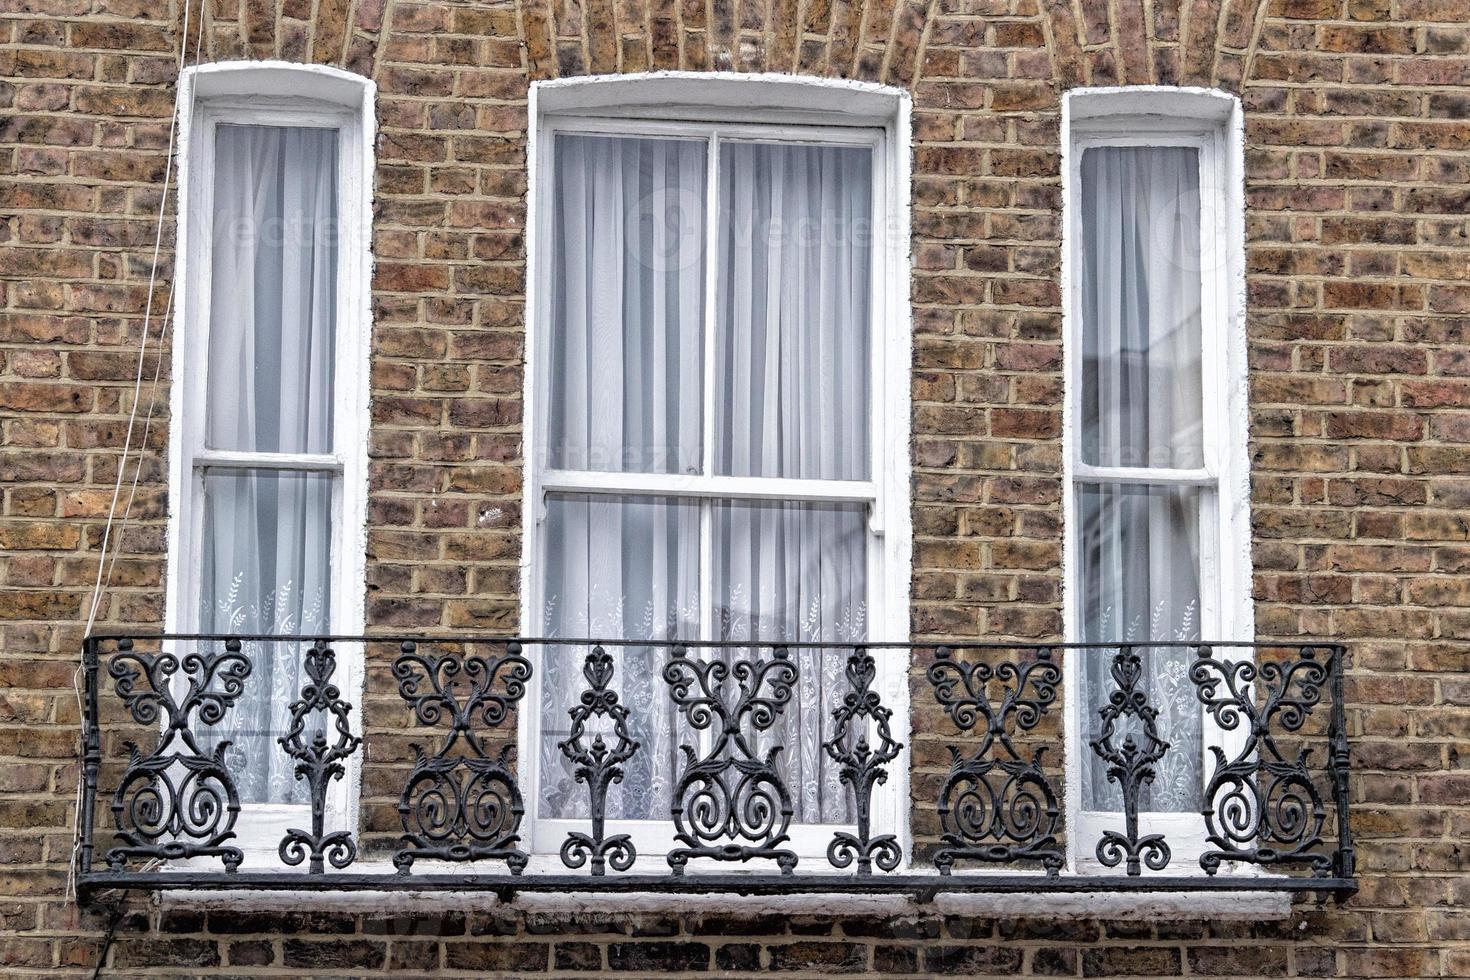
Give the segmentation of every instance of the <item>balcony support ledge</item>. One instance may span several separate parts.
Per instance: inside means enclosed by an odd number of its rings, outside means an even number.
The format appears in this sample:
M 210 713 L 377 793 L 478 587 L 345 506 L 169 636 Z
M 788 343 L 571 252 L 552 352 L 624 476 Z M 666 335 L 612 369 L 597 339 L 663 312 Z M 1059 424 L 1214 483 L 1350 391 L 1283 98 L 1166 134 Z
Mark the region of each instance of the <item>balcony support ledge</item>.
M 328 873 L 313 876 L 296 872 L 205 872 L 160 870 L 149 872 L 94 872 L 78 877 L 78 894 L 84 902 L 106 890 L 214 892 L 407 893 L 492 893 L 505 903 L 521 895 L 672 895 L 787 896 L 791 895 L 900 896 L 928 906 L 941 896 L 972 895 L 1140 894 L 1313 893 L 1344 899 L 1358 889 L 1353 879 L 1255 875 L 1236 876 L 1166 875 L 1137 877 L 1117 875 L 1065 875 L 1053 877 L 1007 874 L 785 875 L 754 873 L 625 874 L 598 878 L 567 874 L 431 874 L 404 876 L 392 873 Z

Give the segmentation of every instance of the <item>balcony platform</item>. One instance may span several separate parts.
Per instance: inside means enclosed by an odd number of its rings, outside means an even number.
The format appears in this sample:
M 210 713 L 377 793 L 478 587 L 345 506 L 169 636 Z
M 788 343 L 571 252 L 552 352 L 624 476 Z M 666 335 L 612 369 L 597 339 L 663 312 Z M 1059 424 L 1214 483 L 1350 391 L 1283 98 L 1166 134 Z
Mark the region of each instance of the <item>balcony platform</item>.
M 1171 876 L 1081 875 L 1046 876 L 970 873 L 950 875 L 893 873 L 865 876 L 816 873 L 787 876 L 768 873 L 691 873 L 686 875 L 622 874 L 598 877 L 570 874 L 446 874 L 412 875 L 335 872 L 313 875 L 296 871 L 220 873 L 161 870 L 149 872 L 92 872 L 78 877 L 77 888 L 83 902 L 106 890 L 235 891 L 435 892 L 489 892 L 506 902 L 524 893 L 609 893 L 722 894 L 739 896 L 813 894 L 899 895 L 927 903 L 939 894 L 964 894 L 1270 892 L 1317 893 L 1343 899 L 1358 891 L 1355 879 L 1275 875 L 1228 876 L 1176 875 Z

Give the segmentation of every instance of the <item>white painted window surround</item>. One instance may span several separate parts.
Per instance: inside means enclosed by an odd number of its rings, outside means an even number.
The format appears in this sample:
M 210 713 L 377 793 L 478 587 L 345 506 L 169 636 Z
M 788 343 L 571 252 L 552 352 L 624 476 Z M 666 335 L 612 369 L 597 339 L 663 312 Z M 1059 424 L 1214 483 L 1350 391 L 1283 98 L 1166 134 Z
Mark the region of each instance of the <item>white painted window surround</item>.
M 1174 639 L 1249 640 L 1255 637 L 1250 591 L 1250 545 L 1244 280 L 1242 111 L 1238 98 L 1216 90 L 1151 87 L 1076 89 L 1064 95 L 1061 142 L 1063 150 L 1064 444 L 1064 619 L 1067 639 Z M 1119 155 L 1135 148 L 1164 148 L 1149 165 L 1172 180 L 1181 160 L 1192 170 L 1178 186 L 1198 186 L 1198 203 L 1169 207 L 1173 218 L 1198 216 L 1199 262 L 1166 262 L 1177 276 L 1197 277 L 1199 316 L 1183 319 L 1201 364 L 1197 379 L 1184 385 L 1200 403 L 1189 407 L 1190 445 L 1184 452 L 1153 452 L 1157 459 L 1127 458 L 1127 448 L 1115 448 L 1115 459 L 1084 447 L 1084 349 L 1100 328 L 1084 307 L 1082 260 L 1085 240 L 1099 231 L 1084 227 L 1084 215 L 1099 221 L 1098 201 L 1085 201 L 1084 155 L 1096 147 L 1115 168 L 1146 159 Z M 1190 600 L 1185 625 L 1165 624 L 1159 635 L 1122 635 L 1126 627 L 1098 622 L 1098 584 L 1084 582 L 1087 562 L 1079 536 L 1084 524 L 1084 487 L 1094 501 L 1109 495 L 1138 495 L 1144 486 L 1185 505 L 1192 546 L 1197 547 L 1198 600 Z M 1072 659 L 1066 677 L 1067 790 L 1071 868 L 1080 873 L 1104 871 L 1095 858 L 1095 846 L 1104 827 L 1119 828 L 1122 814 L 1085 809 L 1086 781 L 1092 760 L 1088 740 L 1099 693 L 1084 694 L 1083 667 Z M 1190 812 L 1142 812 L 1140 833 L 1164 833 L 1173 852 L 1170 873 L 1198 872 L 1197 857 L 1206 844 L 1197 801 Z M 1187 739 L 1198 753 L 1194 770 L 1201 786 L 1209 771 L 1209 745 L 1227 748 L 1240 734 L 1222 732 L 1191 703 L 1196 734 Z M 1149 534 L 1166 534 L 1154 521 L 1168 508 L 1150 505 Z M 1128 203 L 1112 200 L 1110 217 Z
M 320 581 L 320 615 L 312 615 L 311 631 L 358 635 L 364 631 L 370 254 L 374 82 L 330 67 L 268 62 L 239 62 L 192 67 L 182 72 L 178 86 L 179 174 L 171 410 L 166 628 L 173 634 L 209 628 L 201 604 L 208 493 L 221 492 L 216 510 L 252 497 L 253 491 L 232 497 L 224 488 L 272 480 L 319 487 L 305 494 L 305 536 L 320 549 L 311 577 Z M 216 420 L 240 412 L 242 382 L 248 384 L 249 340 L 237 355 L 217 353 L 211 370 L 211 306 L 241 284 L 212 282 L 216 247 L 252 250 L 271 233 L 290 241 L 292 222 L 310 221 L 315 244 L 291 269 L 312 269 L 310 281 L 283 281 L 281 294 L 315 310 L 308 349 L 318 350 L 331 337 L 328 353 L 311 355 L 312 380 L 331 385 L 330 404 L 318 396 L 308 410 L 301 392 L 282 392 L 277 419 L 311 432 L 309 445 L 252 436 L 221 449 Z M 250 867 L 269 867 L 277 862 L 276 848 L 287 826 L 309 826 L 308 806 L 276 787 L 243 804 L 237 827 Z M 260 202 L 262 193 L 279 193 L 283 219 L 237 219 L 238 227 L 216 228 L 215 216 L 232 214 L 233 204 L 214 197 L 221 186 L 235 191 L 230 201 Z M 358 758 L 354 756 L 329 797 L 328 826 L 357 825 Z M 345 644 L 338 647 L 338 683 L 348 700 L 359 705 L 363 679 L 362 651 Z M 270 631 L 292 633 L 304 626 L 289 617 Z M 238 159 L 242 152 L 263 152 L 269 166 Z M 256 684 L 242 698 L 279 699 Z M 252 741 L 278 750 L 273 729 Z M 230 183 L 243 175 L 260 184 L 240 190 Z M 335 158 L 335 171 L 323 174 L 315 162 Z M 233 148 L 232 160 L 215 160 L 220 147 Z M 265 605 L 273 598 L 252 595 L 242 601 Z M 252 515 L 269 522 L 271 512 L 256 510 Z M 239 614 L 253 624 L 260 615 L 246 611 Z M 300 648 L 280 653 L 300 658 Z
M 695 550 L 705 580 L 698 591 L 704 611 L 683 625 L 713 639 L 710 530 L 723 501 L 785 500 L 844 506 L 866 513 L 866 637 L 877 642 L 907 640 L 910 551 L 908 446 L 910 338 L 908 291 L 909 102 L 906 93 L 877 85 L 776 76 L 669 72 L 536 83 L 532 86 L 526 396 L 526 518 L 521 615 L 525 632 L 545 630 L 544 573 L 552 560 L 548 515 L 559 521 L 568 494 L 616 508 L 620 499 L 677 499 L 705 512 L 704 544 Z M 794 479 L 789 477 L 720 475 L 708 457 L 715 440 L 715 274 L 720 160 L 755 144 L 870 149 L 873 217 L 868 324 L 868 456 L 859 479 Z M 704 309 L 687 312 L 704 322 L 703 367 L 688 363 L 689 389 L 703 389 L 704 446 L 706 460 L 650 467 L 669 472 L 604 472 L 606 465 L 573 466 L 548 440 L 557 380 L 550 369 L 553 314 L 553 149 L 583 147 L 587 135 L 643 138 L 645 147 L 676 140 L 705 163 L 683 162 L 686 184 L 707 165 L 703 199 L 686 202 L 708 228 L 693 230 L 710 251 L 694 259 L 707 269 Z M 556 854 L 569 829 L 582 829 L 577 821 L 541 812 L 541 766 L 555 714 L 542 718 L 540 687 L 555 664 L 539 663 L 524 703 L 538 707 L 518 712 L 526 821 L 523 838 L 531 844 L 534 865 L 558 866 Z M 630 832 L 639 844 L 640 867 L 667 868 L 662 855 L 673 845 L 667 820 L 609 820 L 608 833 Z M 907 758 L 892 765 L 893 779 L 874 796 L 876 831 L 906 834 Z M 896 736 L 907 742 L 905 665 L 896 657 L 883 657 L 878 682 L 885 702 L 897 708 Z M 822 866 L 831 826 L 793 826 L 793 845 L 814 868 Z M 655 678 L 653 695 L 668 698 L 664 682 Z M 621 621 L 592 635 L 621 631 Z

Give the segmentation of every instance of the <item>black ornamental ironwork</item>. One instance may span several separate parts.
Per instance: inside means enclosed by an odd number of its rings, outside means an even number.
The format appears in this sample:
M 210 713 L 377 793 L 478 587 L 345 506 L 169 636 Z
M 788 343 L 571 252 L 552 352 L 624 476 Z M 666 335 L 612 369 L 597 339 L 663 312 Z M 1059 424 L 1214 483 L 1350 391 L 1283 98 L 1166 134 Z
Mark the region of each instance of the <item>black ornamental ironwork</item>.
M 942 875 L 950 874 L 957 859 L 993 863 L 1040 862 L 1050 876 L 1060 873 L 1065 854 L 1057 844 L 1061 811 L 1058 796 L 1042 764 L 1048 746 L 1037 746 L 1028 759 L 1016 746 L 1015 736 L 1035 729 L 1056 697 L 1063 676 L 1048 647 L 1036 651 L 1034 657 L 1020 661 L 967 662 L 956 659 L 949 647 L 940 647 L 926 673 L 939 702 L 961 732 L 979 731 L 981 737 L 966 751 L 950 745 L 951 767 L 937 801 L 943 844 L 933 860 Z M 1002 687 L 997 704 L 986 689 L 994 682 Z
M 614 674 L 614 660 L 601 645 L 594 645 L 586 658 L 583 671 L 588 685 L 577 704 L 569 712 L 573 726 L 568 736 L 557 747 L 575 767 L 574 779 L 587 785 L 590 799 L 590 833 L 571 831 L 561 847 L 560 856 L 567 868 L 577 869 L 590 862 L 590 874 L 602 877 L 609 865 L 616 871 L 627 871 L 636 860 L 636 849 L 629 834 L 617 834 L 610 837 L 605 834 L 607 793 L 611 785 L 623 781 L 623 766 L 639 749 L 639 742 L 630 736 L 628 728 L 629 710 L 610 687 Z M 610 746 L 600 733 L 594 733 L 588 742 L 589 722 L 602 718 L 610 720 L 613 742 Z
M 447 861 L 504 860 L 513 875 L 522 873 L 530 857 L 516 846 L 525 808 L 517 779 L 510 765 L 512 746 L 507 742 L 497 752 L 486 747 L 484 735 L 502 726 L 523 694 L 532 670 L 519 642 L 507 642 L 501 655 L 433 654 L 422 652 L 415 641 L 405 641 L 391 669 L 401 695 L 420 725 L 435 726 L 447 719 L 449 726 L 434 753 L 414 745 L 416 759 L 398 802 L 404 847 L 395 852 L 393 862 L 400 875 L 408 875 L 415 860 L 434 859 Z
M 924 901 L 943 891 L 1284 890 L 1349 895 L 1356 887 L 1348 810 L 1349 730 L 1342 690 L 1346 648 L 1332 643 L 914 644 L 789 644 L 398 637 L 135 636 L 88 637 L 83 648 L 82 803 L 76 871 L 82 897 L 110 888 L 556 891 L 560 890 L 761 893 L 902 893 Z M 302 684 L 274 744 L 305 791 L 309 821 L 271 843 L 271 861 L 260 855 L 224 723 L 253 690 L 253 658 L 265 647 L 299 651 Z M 571 726 L 556 746 L 588 804 L 535 864 L 526 837 L 526 774 L 516 753 L 517 713 L 535 681 L 540 650 L 580 648 L 583 668 L 573 690 L 561 692 Z M 1186 689 L 1213 736 L 1200 778 L 1199 839 L 1183 849 L 1145 819 L 1145 790 L 1177 747 L 1163 733 L 1144 655 L 1160 648 L 1188 661 Z M 822 828 L 825 859 L 796 817 L 793 767 L 784 764 L 792 705 L 808 652 L 844 663 L 831 686 L 819 751 L 846 800 L 846 823 Z M 647 823 L 672 843 L 650 854 L 635 848 L 633 827 L 610 817 L 609 796 L 645 748 L 634 736 L 652 710 L 682 719 L 686 739 L 668 773 L 667 819 Z M 1067 826 L 1062 801 L 1062 719 L 1091 734 L 1075 751 L 1118 787 L 1122 803 L 1091 841 Z M 370 747 L 376 737 L 338 690 L 341 650 L 363 650 L 368 704 L 399 707 L 413 757 L 380 772 Z M 350 765 L 395 794 L 400 838 L 384 860 L 330 804 Z M 624 650 L 634 646 L 663 656 L 653 702 L 620 696 Z M 1085 658 L 1104 658 L 1110 670 L 1106 690 L 1069 689 L 1093 701 L 1062 705 L 1064 673 Z M 912 662 L 925 665 L 912 694 L 917 720 L 940 718 L 909 739 L 892 697 Z M 874 801 L 910 772 L 913 840 Z M 947 756 L 947 772 L 922 769 Z
M 848 687 L 840 705 L 833 710 L 836 732 L 823 746 L 829 757 L 840 766 L 839 775 L 842 782 L 852 788 L 856 806 L 854 831 L 838 830 L 827 848 L 828 861 L 839 870 L 855 864 L 858 875 L 870 875 L 875 864 L 882 871 L 891 872 L 902 863 L 902 851 L 896 833 L 872 834 L 872 796 L 875 786 L 887 782 L 887 766 L 899 757 L 903 746 L 891 736 L 892 709 L 882 704 L 880 694 L 872 688 L 877 672 L 876 661 L 869 650 L 858 648 L 848 658 L 846 668 Z
M 785 646 L 774 647 L 766 659 L 757 654 L 750 659 L 717 655 L 708 659 L 691 658 L 687 646 L 675 645 L 662 673 L 675 704 L 694 731 L 712 731 L 713 738 L 702 753 L 687 743 L 680 746 L 686 763 L 673 792 L 672 815 L 675 839 L 681 844 L 666 855 L 674 874 L 682 874 L 690 858 L 746 862 L 758 858 L 773 858 L 784 876 L 793 873 L 799 855 L 787 845 L 794 810 L 790 792 L 776 763 L 785 746 L 775 745 L 761 753 L 754 735 L 774 727 L 800 675 Z
M 305 653 L 303 671 L 307 678 L 299 699 L 290 705 L 291 722 L 287 733 L 278 740 L 287 755 L 297 761 L 293 771 L 297 779 L 307 782 L 312 830 L 289 829 L 279 845 L 278 854 L 285 865 L 296 866 L 309 859 L 309 871 L 314 874 L 324 873 L 326 863 L 339 870 L 348 866 L 356 858 L 356 844 L 348 830 L 325 831 L 327 796 L 329 784 L 345 775 L 345 762 L 359 747 L 362 740 L 351 732 L 351 705 L 341 698 L 339 688 L 331 681 L 336 668 L 336 655 L 329 645 L 313 645 Z M 325 726 L 307 735 L 310 720 L 324 715 L 332 727 L 332 737 L 329 741 Z

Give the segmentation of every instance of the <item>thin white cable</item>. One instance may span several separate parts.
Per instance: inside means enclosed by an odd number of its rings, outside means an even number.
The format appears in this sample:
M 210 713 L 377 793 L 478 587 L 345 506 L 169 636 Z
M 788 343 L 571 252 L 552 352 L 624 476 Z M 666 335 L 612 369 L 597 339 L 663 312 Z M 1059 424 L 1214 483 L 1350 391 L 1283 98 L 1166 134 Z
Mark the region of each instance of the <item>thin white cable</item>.
M 160 352 L 156 359 L 152 381 L 149 405 L 142 432 L 127 501 L 119 523 L 119 533 L 108 562 L 106 575 L 101 584 L 104 591 L 110 586 L 117 562 L 122 550 L 122 531 L 126 528 L 135 500 L 153 419 L 156 411 L 158 386 L 161 377 L 162 353 L 164 342 L 170 333 L 176 293 L 174 286 L 170 284 L 169 295 L 159 333 L 157 345 Z
M 178 126 L 178 103 L 176 99 L 170 119 L 164 182 L 158 208 L 144 316 L 132 398 L 124 444 L 118 467 L 100 549 L 99 563 L 86 624 L 86 634 L 90 635 L 99 609 L 113 526 L 128 457 L 131 449 L 134 429 L 140 401 L 153 309 L 154 297 L 168 197 L 174 171 L 174 150 Z M 180 50 L 177 63 L 178 71 L 182 72 L 187 52 L 189 5 L 186 1 Z M 169 309 L 172 305 L 173 291 L 170 287 Z M 204 21 L 201 9 L 200 24 Z
M 75 898 L 77 856 L 82 845 L 81 818 L 84 792 L 84 780 L 83 767 L 79 765 L 73 819 L 73 840 L 64 891 L 64 899 L 69 901 Z M 79 719 L 85 717 L 85 709 L 81 688 L 82 666 L 79 662 L 73 676 L 73 687 L 77 702 Z
M 136 460 L 127 503 L 123 510 L 118 538 L 112 547 L 111 556 L 108 560 L 106 576 L 102 581 L 102 590 L 109 588 L 115 571 L 115 567 L 122 550 L 121 532 L 126 526 L 131 514 L 140 480 L 143 457 L 148 445 L 148 438 L 156 411 L 159 381 L 161 377 L 162 355 L 165 340 L 171 333 L 177 294 L 176 284 L 170 281 L 168 298 L 160 327 L 157 345 L 160 352 L 156 360 L 150 391 L 149 405 L 139 443 L 140 449 Z M 200 54 L 202 46 L 203 19 L 201 7 L 201 14 L 196 32 L 194 62 L 196 66 L 200 63 Z M 191 119 L 196 99 L 196 87 L 190 86 L 190 115 Z M 120 462 L 119 477 L 125 470 L 126 452 Z M 184 62 L 181 51 L 179 66 L 181 71 Z M 116 507 L 116 496 L 113 497 L 113 512 Z M 185 18 L 185 31 L 187 31 L 187 8 Z M 94 596 L 94 604 L 100 597 L 100 593 Z M 132 419 L 130 418 L 129 435 L 132 429 Z M 187 44 L 187 36 L 185 32 L 183 44 Z M 167 193 L 167 176 L 166 172 L 165 197 Z M 154 268 L 156 272 L 156 254 Z M 140 362 L 140 379 L 142 365 Z M 173 135 L 171 131 L 171 147 Z M 135 388 L 135 403 L 137 397 Z
M 174 150 L 178 127 L 178 100 L 171 111 L 163 190 L 159 202 L 144 321 L 127 431 L 100 548 L 99 564 L 84 635 L 91 636 L 104 586 L 104 565 L 107 569 L 106 584 L 110 585 L 121 541 L 108 562 L 111 532 L 129 452 L 141 393 L 161 244 L 162 232 L 174 167 Z M 77 855 L 82 845 L 81 816 L 84 798 L 84 774 L 79 766 L 73 818 L 73 844 L 66 877 L 65 895 L 68 900 L 76 896 Z M 145 449 L 156 406 L 162 359 L 161 352 L 155 366 L 148 410 L 140 445 Z M 185 0 L 177 68 L 181 76 L 187 55 L 191 4 Z M 159 337 L 160 352 L 171 325 L 176 285 L 171 281 Z M 140 451 L 121 525 L 125 527 L 135 499 L 142 463 Z M 83 665 L 79 663 L 73 675 L 73 688 L 81 718 L 85 712 L 82 684 Z M 194 65 L 199 65 L 205 12 L 201 0 L 194 49 Z M 190 85 L 191 115 L 197 89 Z

